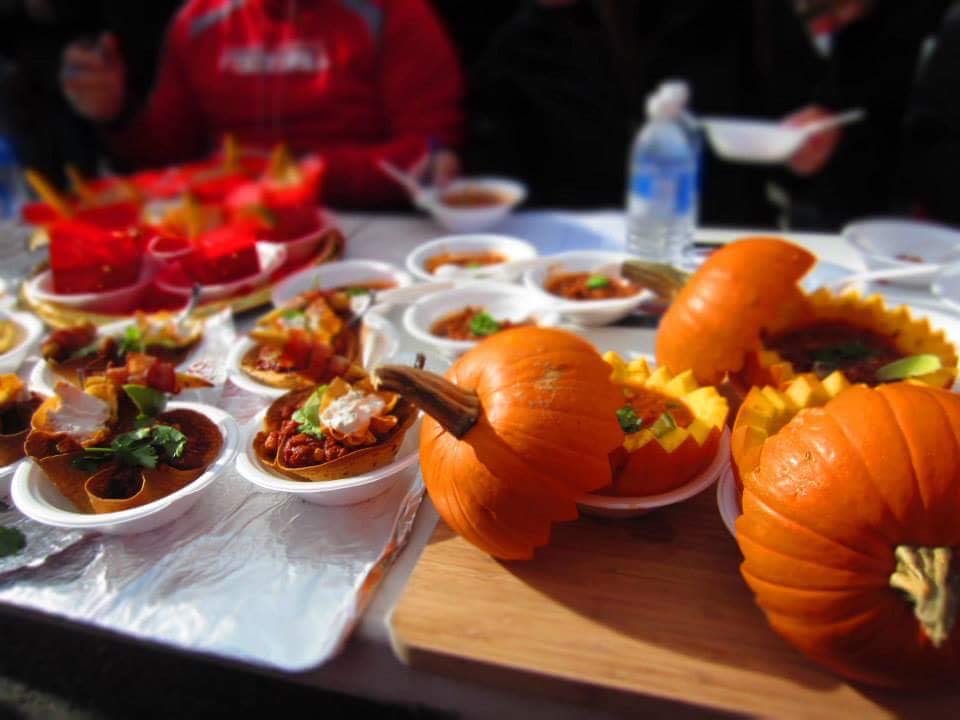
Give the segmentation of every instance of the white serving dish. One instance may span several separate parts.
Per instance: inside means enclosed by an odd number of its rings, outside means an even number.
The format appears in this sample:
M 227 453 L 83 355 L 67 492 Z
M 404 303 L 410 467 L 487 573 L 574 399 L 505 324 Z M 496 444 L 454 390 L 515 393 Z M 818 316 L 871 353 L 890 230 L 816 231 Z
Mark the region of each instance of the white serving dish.
M 921 257 L 926 265 L 941 266 L 960 260 L 960 231 L 943 225 L 902 219 L 868 219 L 847 225 L 842 232 L 845 239 L 862 254 L 869 271 L 909 268 L 918 264 L 896 258 L 899 254 Z M 929 271 L 918 275 L 888 281 L 895 284 L 923 288 L 928 287 L 938 273 L 939 267 L 931 267 Z
M 527 188 L 523 183 L 511 179 L 494 177 L 459 178 L 442 189 L 428 189 L 417 195 L 416 201 L 417 205 L 431 214 L 434 220 L 448 231 L 458 233 L 478 232 L 495 226 L 512 213 L 515 208 L 523 203 L 527 196 Z M 488 207 L 466 208 L 453 207 L 443 203 L 441 197 L 447 193 L 466 189 L 468 188 L 481 188 L 495 191 L 510 197 L 509 201 Z
M 268 283 L 271 275 L 283 265 L 287 258 L 287 251 L 283 244 L 257 241 L 255 245 L 260 267 L 259 272 L 241 279 L 227 283 L 211 285 L 202 285 L 199 300 L 201 304 L 219 301 L 235 295 L 245 289 L 255 289 Z M 163 291 L 188 297 L 192 294 L 192 287 L 188 286 L 171 284 L 158 277 L 155 285 Z
M 143 262 L 139 278 L 135 284 L 114 290 L 89 293 L 59 294 L 54 291 L 52 270 L 45 270 L 24 283 L 24 292 L 32 302 L 50 303 L 78 310 L 107 313 L 124 313 L 131 312 L 138 302 L 141 295 L 152 281 L 154 270 L 151 262 Z
M 313 482 L 297 481 L 275 473 L 264 467 L 253 449 L 254 438 L 261 429 L 267 410 L 264 409 L 242 429 L 242 439 L 243 449 L 237 454 L 236 465 L 237 471 L 251 483 L 265 490 L 293 495 L 309 503 L 331 506 L 344 506 L 366 501 L 388 490 L 404 472 L 415 472 L 418 453 L 420 418 L 407 431 L 396 458 L 392 463 L 365 474 L 345 479 Z
M 0 469 L 0 499 L 7 497 L 10 493 L 10 489 L 13 477 L 19 467 L 29 460 L 23 458 Z
M 718 507 L 724 526 L 735 539 L 737 536 L 735 524 L 737 519 L 742 513 L 742 509 L 735 478 L 733 472 L 732 466 L 729 466 L 719 479 L 717 486 L 717 499 Z
M 298 272 L 281 282 L 273 289 L 271 297 L 275 306 L 280 307 L 305 292 L 317 289 L 327 289 L 377 281 L 385 281 L 392 282 L 396 288 L 410 286 L 413 281 L 409 274 L 391 264 L 373 260 L 354 259 L 321 264 Z
M 701 120 L 711 145 L 717 155 L 726 160 L 737 162 L 763 164 L 779 164 L 787 161 L 798 151 L 809 135 L 802 127 L 785 125 L 779 122 L 771 121 L 714 117 Z
M 685 501 L 704 491 L 716 482 L 729 467 L 730 459 L 730 431 L 725 428 L 718 445 L 718 450 L 711 463 L 706 469 L 685 485 L 665 493 L 643 497 L 621 497 L 592 494 L 586 494 L 577 499 L 578 508 L 585 514 L 604 517 L 621 518 L 640 516 L 657 509 Z
M 506 257 L 508 262 L 533 259 L 537 257 L 537 250 L 531 243 L 509 236 L 489 234 L 466 234 L 446 236 L 424 243 L 413 250 L 406 258 L 406 268 L 417 280 L 432 281 L 445 278 L 429 273 L 424 266 L 428 259 L 441 254 L 455 252 L 497 252 Z M 457 273 L 456 280 L 472 280 L 471 270 L 464 269 Z M 490 265 L 477 269 L 477 275 L 489 273 L 497 266 Z M 520 272 L 512 273 L 508 271 L 505 275 L 504 280 L 514 280 Z
M 403 328 L 416 340 L 433 348 L 447 358 L 454 358 L 472 348 L 480 340 L 456 340 L 435 336 L 431 331 L 432 325 L 443 317 L 462 310 L 469 306 L 481 306 L 496 319 L 520 322 L 533 318 L 540 325 L 556 325 L 558 317 L 544 306 L 539 296 L 529 289 L 513 285 L 491 281 L 477 281 L 448 290 L 435 293 L 422 298 L 407 308 L 403 316 Z
M 30 313 L 22 312 L 9 312 L 5 314 L 8 319 L 17 324 L 22 330 L 23 336 L 15 347 L 0 355 L 0 374 L 16 373 L 31 350 L 35 346 L 43 331 L 43 324 L 37 317 Z
M 544 286 L 551 272 L 584 272 L 602 268 L 603 274 L 622 279 L 619 268 L 624 260 L 630 259 L 631 255 L 605 251 L 572 251 L 545 258 L 543 265 L 528 270 L 523 277 L 524 285 L 539 295 L 543 305 L 563 304 L 561 316 L 577 324 L 590 326 L 611 324 L 624 317 L 645 302 L 653 298 L 655 294 L 644 288 L 635 296 L 602 300 L 566 300 L 548 292 Z
M 377 313 L 369 313 L 364 316 L 361 334 L 362 357 L 366 358 L 373 357 L 377 359 L 374 365 L 394 357 L 399 350 L 400 344 L 398 333 L 392 322 Z M 248 336 L 237 341 L 233 346 L 227 358 L 227 367 L 230 380 L 241 389 L 263 397 L 276 398 L 288 393 L 290 389 L 276 388 L 260 383 L 245 372 L 241 366 L 242 357 L 257 344 Z
M 224 411 L 208 405 L 185 402 L 171 402 L 167 409 L 188 409 L 204 414 L 218 426 L 223 436 L 224 442 L 220 455 L 199 478 L 180 490 L 166 497 L 143 506 L 113 513 L 91 514 L 78 512 L 47 478 L 39 466 L 31 461 L 20 464 L 15 473 L 11 489 L 11 496 L 18 510 L 35 521 L 55 527 L 84 530 L 112 535 L 126 535 L 146 532 L 172 522 L 192 508 L 214 481 L 233 465 L 239 442 L 239 429 L 234 419 Z

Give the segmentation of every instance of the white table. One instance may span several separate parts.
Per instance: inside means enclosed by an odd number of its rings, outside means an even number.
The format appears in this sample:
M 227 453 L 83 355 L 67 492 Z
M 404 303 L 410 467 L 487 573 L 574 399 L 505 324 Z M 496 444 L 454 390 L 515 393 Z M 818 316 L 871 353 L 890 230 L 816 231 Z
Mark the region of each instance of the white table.
M 312 685 L 382 701 L 422 704 L 437 709 L 454 711 L 465 717 L 510 717 L 563 719 L 613 717 L 604 707 L 602 693 L 581 699 L 585 704 L 562 704 L 542 698 L 478 685 L 416 671 L 402 664 L 392 653 L 388 618 L 437 522 L 437 513 L 427 499 L 421 508 L 410 541 L 385 578 L 361 624 L 341 655 L 326 665 L 297 679 Z M 620 211 L 586 213 L 548 212 L 520 213 L 496 230 L 534 242 L 545 255 L 569 249 L 598 248 L 623 249 L 624 225 Z M 347 257 L 387 260 L 402 267 L 405 256 L 416 244 L 444 234 L 436 225 L 425 219 L 385 216 L 374 217 L 344 215 L 340 218 L 347 234 L 355 233 L 347 247 Z M 856 270 L 865 269 L 860 257 L 836 235 L 791 234 L 783 236 L 807 247 L 825 261 Z M 650 699 L 637 701 L 637 709 L 677 717 L 699 712 Z M 923 307 L 934 304 L 926 293 L 902 291 L 890 295 L 891 300 Z M 757 232 L 729 230 L 706 230 L 697 234 L 704 240 L 727 240 Z

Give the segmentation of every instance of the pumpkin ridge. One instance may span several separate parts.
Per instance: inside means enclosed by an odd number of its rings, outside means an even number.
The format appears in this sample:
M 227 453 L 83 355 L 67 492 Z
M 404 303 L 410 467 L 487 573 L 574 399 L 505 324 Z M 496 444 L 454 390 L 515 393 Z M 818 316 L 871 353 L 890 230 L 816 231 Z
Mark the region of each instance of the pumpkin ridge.
M 896 421 L 894 424 L 898 435 L 901 442 L 906 449 L 910 458 L 909 468 L 915 490 L 915 495 L 919 498 L 922 509 L 922 516 L 929 516 L 929 506 L 919 479 L 917 475 L 915 462 L 916 460 L 912 446 L 900 423 L 901 419 L 896 412 L 893 405 L 886 396 L 886 394 L 881 387 L 878 392 L 890 414 Z
M 748 491 L 751 501 L 762 507 L 765 511 L 776 517 L 776 521 L 788 528 L 791 533 L 802 535 L 807 534 L 814 537 L 827 544 L 839 547 L 853 555 L 867 559 L 872 564 L 880 563 L 881 567 L 877 567 L 875 571 L 884 573 L 889 572 L 889 567 L 883 563 L 881 559 L 865 551 L 851 547 L 837 539 L 829 537 L 820 533 L 806 525 L 786 516 L 780 511 L 764 501 L 760 496 L 752 492 Z M 834 569 L 834 566 L 821 563 L 812 563 L 819 564 L 823 567 Z M 738 522 L 737 526 L 738 534 L 741 530 Z M 795 557 L 789 555 L 785 557 Z
M 938 393 L 927 393 L 932 397 L 935 403 L 943 414 L 946 424 L 950 427 L 955 427 L 955 423 L 950 420 L 951 416 L 946 406 L 940 401 L 944 398 Z M 952 434 L 957 452 L 955 457 L 960 457 L 960 438 L 956 432 Z M 954 544 L 960 545 L 960 528 L 954 538 Z M 956 426 L 960 426 L 960 417 L 958 417 Z
M 750 533 L 743 532 L 738 523 L 738 543 L 741 539 L 762 549 L 762 551 L 781 558 L 790 563 L 825 569 L 830 572 L 860 576 L 869 578 L 869 582 L 854 585 L 849 579 L 845 581 L 845 586 L 861 590 L 873 590 L 888 589 L 888 574 L 877 572 L 872 573 L 860 570 L 852 571 L 846 568 L 835 567 L 796 557 L 771 548 L 766 545 L 759 539 L 752 537 Z M 829 587 L 805 585 L 802 587 L 767 578 L 760 575 L 748 565 L 748 560 L 741 564 L 741 573 L 748 572 L 753 576 L 757 577 L 772 585 L 788 588 L 795 590 L 808 589 L 820 591 L 826 591 L 834 589 Z
M 772 582 L 763 578 L 748 570 L 742 570 L 747 582 L 758 596 L 758 604 L 764 612 L 774 612 L 786 617 L 794 618 L 800 621 L 813 621 L 810 614 L 793 613 L 783 608 L 773 607 L 773 603 L 767 602 L 764 595 L 779 588 L 799 597 L 807 596 L 828 595 L 840 598 L 866 598 L 866 604 L 875 602 L 874 596 L 879 597 L 881 592 L 885 592 L 887 588 L 863 588 L 847 589 L 833 588 L 827 589 L 799 588 Z M 856 609 L 834 617 L 824 622 L 845 622 L 861 615 L 869 610 Z

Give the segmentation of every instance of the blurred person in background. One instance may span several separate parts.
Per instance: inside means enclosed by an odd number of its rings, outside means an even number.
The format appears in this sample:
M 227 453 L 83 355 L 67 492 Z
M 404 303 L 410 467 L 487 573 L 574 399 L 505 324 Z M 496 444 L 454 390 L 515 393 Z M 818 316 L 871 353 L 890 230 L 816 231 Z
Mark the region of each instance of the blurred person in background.
M 945 20 L 931 53 L 923 64 L 914 89 L 907 115 L 901 195 L 906 211 L 922 217 L 960 226 L 960 183 L 957 178 L 960 165 L 960 96 L 957 91 L 960 81 L 960 3 L 955 3 Z
M 780 117 L 809 103 L 815 65 L 803 27 L 787 0 L 665 0 L 639 3 L 628 0 L 539 0 L 527 3 L 497 35 L 471 73 L 470 138 L 466 161 L 470 171 L 513 173 L 529 183 L 533 204 L 574 207 L 623 205 L 628 151 L 635 132 L 645 121 L 645 98 L 665 79 L 684 79 L 692 89 L 691 110 L 700 114 Z M 763 194 L 769 170 L 725 164 L 706 154 L 700 217 L 710 224 L 771 225 L 775 214 Z
M 836 230 L 855 218 L 891 212 L 894 207 L 898 165 L 902 152 L 903 125 L 910 94 L 925 42 L 937 29 L 949 1 L 943 0 L 908 2 L 901 0 L 794 0 L 800 15 L 807 23 L 817 66 L 808 108 L 787 120 L 800 125 L 848 109 L 865 108 L 866 119 L 837 133 L 825 133 L 814 140 L 791 163 L 792 173 L 780 175 L 776 183 L 783 189 L 785 223 L 793 228 Z
M 456 57 L 442 27 L 425 0 L 190 0 L 172 22 L 160 62 L 156 84 L 143 111 L 137 112 L 125 90 L 129 61 L 110 36 L 101 37 L 96 46 L 72 45 L 64 55 L 63 90 L 75 109 L 104 130 L 117 157 L 142 165 L 159 165 L 196 159 L 212 151 L 225 133 L 233 133 L 242 145 L 265 149 L 284 141 L 294 153 L 319 152 L 326 161 L 325 200 L 343 206 L 387 205 L 402 198 L 404 193 L 378 169 L 380 158 L 409 169 L 434 148 L 454 148 L 461 139 L 461 77 Z M 446 153 L 442 174 L 455 173 L 453 156 Z
M 156 60 L 162 41 L 163 29 L 180 4 L 180 0 L 151 0 L 142 4 L 125 0 L 0 0 L 0 55 L 4 66 L 0 73 L 0 132 L 13 138 L 22 164 L 38 169 L 59 184 L 64 184 L 64 166 L 71 163 L 88 175 L 96 174 L 104 150 L 93 124 L 73 110 L 62 94 L 59 81 L 61 57 L 64 48 L 71 43 L 92 44 L 102 33 L 108 33 L 117 47 L 129 60 L 130 70 L 124 79 L 124 91 L 132 107 L 139 107 L 153 83 Z

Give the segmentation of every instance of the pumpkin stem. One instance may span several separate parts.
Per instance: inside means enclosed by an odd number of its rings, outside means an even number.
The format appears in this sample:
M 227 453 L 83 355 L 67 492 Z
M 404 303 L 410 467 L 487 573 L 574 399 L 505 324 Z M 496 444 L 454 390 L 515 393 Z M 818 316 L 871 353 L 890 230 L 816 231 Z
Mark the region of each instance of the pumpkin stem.
M 621 274 L 631 282 L 648 288 L 664 299 L 672 300 L 689 280 L 690 274 L 666 264 L 647 262 L 639 260 L 627 260 L 622 263 Z
M 916 547 L 903 545 L 896 548 L 895 553 L 897 565 L 889 581 L 890 586 L 905 593 L 914 607 L 915 616 L 935 648 L 939 648 L 951 635 L 957 619 L 958 602 L 960 602 L 960 572 L 952 566 L 953 549 L 945 547 Z
M 375 382 L 378 389 L 396 393 L 410 401 L 436 420 L 445 430 L 459 439 L 469 431 L 481 414 L 480 400 L 475 392 L 461 388 L 436 374 L 412 367 L 388 365 L 377 369 Z

